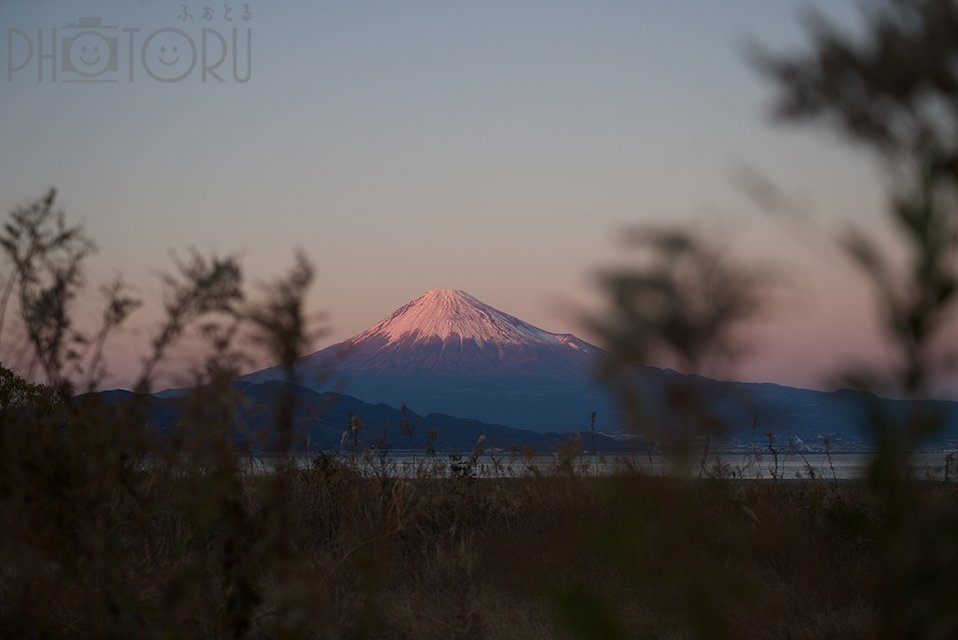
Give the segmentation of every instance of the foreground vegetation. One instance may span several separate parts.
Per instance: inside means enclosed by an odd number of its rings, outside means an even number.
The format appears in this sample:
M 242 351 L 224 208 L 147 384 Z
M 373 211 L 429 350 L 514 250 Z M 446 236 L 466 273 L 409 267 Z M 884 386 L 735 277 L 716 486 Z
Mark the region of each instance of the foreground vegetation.
M 147 472 L 125 467 L 109 443 L 92 440 L 60 446 L 38 443 L 37 458 L 6 459 L 1 507 L 5 530 L 0 548 L 0 624 L 14 637 L 124 637 L 489 638 L 879 637 L 952 637 L 956 631 L 958 487 L 949 483 L 917 483 L 909 486 L 907 518 L 892 520 L 885 499 L 862 483 L 701 480 L 680 481 L 629 474 L 600 478 L 578 475 L 575 465 L 556 474 L 484 479 L 473 478 L 468 461 L 423 466 L 419 478 L 361 475 L 350 457 L 319 456 L 310 468 L 257 475 L 243 473 L 228 447 L 216 448 L 218 459 L 160 460 Z

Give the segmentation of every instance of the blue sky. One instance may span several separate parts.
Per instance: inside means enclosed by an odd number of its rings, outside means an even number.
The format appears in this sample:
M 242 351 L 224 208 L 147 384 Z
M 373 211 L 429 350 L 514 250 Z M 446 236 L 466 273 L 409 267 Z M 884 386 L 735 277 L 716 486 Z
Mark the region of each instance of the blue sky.
M 0 0 L 0 208 L 7 210 L 56 185 L 67 213 L 83 221 L 102 247 L 91 272 L 95 281 L 120 270 L 156 302 L 156 273 L 169 265 L 169 252 L 191 246 L 241 254 L 253 278 L 267 279 L 291 264 L 293 248 L 302 247 L 320 269 L 311 305 L 330 314 L 332 331 L 323 344 L 354 334 L 433 286 L 457 288 L 548 330 L 580 332 L 573 308 L 596 309 L 595 271 L 622 258 L 614 242 L 622 225 L 655 221 L 692 223 L 750 261 L 774 261 L 791 282 L 789 292 L 757 334 L 757 350 L 737 377 L 816 386 L 841 357 L 872 354 L 876 337 L 864 286 L 824 241 L 804 239 L 758 212 L 731 178 L 743 163 L 758 168 L 808 208 L 817 225 L 833 231 L 853 223 L 870 225 L 882 204 L 877 175 L 865 158 L 822 132 L 777 127 L 767 118 L 772 92 L 744 58 L 745 43 L 756 40 L 776 50 L 794 50 L 804 43 L 799 17 L 813 2 L 760 0 L 641 2 L 253 2 L 248 23 L 239 21 L 245 3 L 231 3 L 233 22 L 224 21 L 222 3 L 185 3 L 195 19 L 180 21 L 181 1 Z M 198 43 L 203 27 L 228 35 L 234 26 L 251 29 L 251 81 L 202 82 L 198 68 L 181 82 L 159 83 L 146 76 L 138 59 L 133 83 L 37 83 L 35 65 L 7 79 L 9 31 L 60 28 L 82 16 L 100 16 L 105 24 L 138 29 L 137 38 L 167 27 L 181 29 Z M 120 373 L 135 363 L 140 332 L 155 322 L 155 311 L 143 310 L 115 355 Z M 818 3 L 828 14 L 851 24 L 853 3 Z M 200 16 L 207 4 L 217 11 L 209 23 Z

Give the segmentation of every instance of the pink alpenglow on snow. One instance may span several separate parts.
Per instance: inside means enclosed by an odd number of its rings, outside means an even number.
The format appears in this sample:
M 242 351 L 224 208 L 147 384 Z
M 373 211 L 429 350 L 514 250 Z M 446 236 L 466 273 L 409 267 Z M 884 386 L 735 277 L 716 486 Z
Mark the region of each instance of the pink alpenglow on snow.
M 479 347 L 491 345 L 537 345 L 541 344 L 562 345 L 587 351 L 596 348 L 569 334 L 555 334 L 536 327 L 485 304 L 466 292 L 459 290 L 437 288 L 429 291 L 408 303 L 377 324 L 348 341 L 355 344 L 377 337 L 385 337 L 387 344 L 394 344 L 410 337 L 420 341 L 438 338 L 443 341 L 473 339 Z

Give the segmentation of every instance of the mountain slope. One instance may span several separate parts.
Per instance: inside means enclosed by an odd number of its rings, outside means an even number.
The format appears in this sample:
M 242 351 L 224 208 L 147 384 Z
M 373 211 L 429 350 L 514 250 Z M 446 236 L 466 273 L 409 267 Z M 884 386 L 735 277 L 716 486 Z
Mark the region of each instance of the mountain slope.
M 446 289 L 433 289 L 393 312 L 382 321 L 351 338 L 303 358 L 300 363 L 301 383 L 315 390 L 338 390 L 369 401 L 399 406 L 404 403 L 419 412 L 469 416 L 474 419 L 541 431 L 573 431 L 587 427 L 590 412 L 599 411 L 611 429 L 613 405 L 605 392 L 594 383 L 591 373 L 604 351 L 572 335 L 548 332 L 489 306 L 465 292 Z M 252 383 L 283 379 L 282 372 L 274 368 L 248 375 L 243 379 Z

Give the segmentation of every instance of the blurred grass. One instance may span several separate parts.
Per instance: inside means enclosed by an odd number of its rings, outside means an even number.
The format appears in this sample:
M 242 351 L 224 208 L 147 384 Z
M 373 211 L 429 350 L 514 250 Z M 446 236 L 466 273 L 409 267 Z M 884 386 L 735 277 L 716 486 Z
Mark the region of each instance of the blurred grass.
M 230 466 L 110 472 L 109 447 L 80 452 L 67 441 L 58 456 L 46 449 L 43 465 L 21 459 L 22 481 L 4 491 L 0 625 L 17 637 L 373 637 L 377 638 L 688 637 L 882 637 L 880 608 L 887 577 L 881 551 L 886 524 L 880 501 L 860 483 L 679 480 L 628 474 L 599 478 L 566 473 L 488 479 L 448 475 L 444 464 L 428 467 L 420 477 L 383 479 L 361 474 L 350 457 L 321 456 L 309 470 L 281 469 L 283 494 L 276 494 L 275 474 L 248 474 Z M 926 532 L 958 523 L 958 489 L 949 483 L 923 483 L 915 486 Z M 956 566 L 953 545 L 912 549 L 934 561 Z M 277 512 L 286 515 L 283 529 L 277 527 Z

